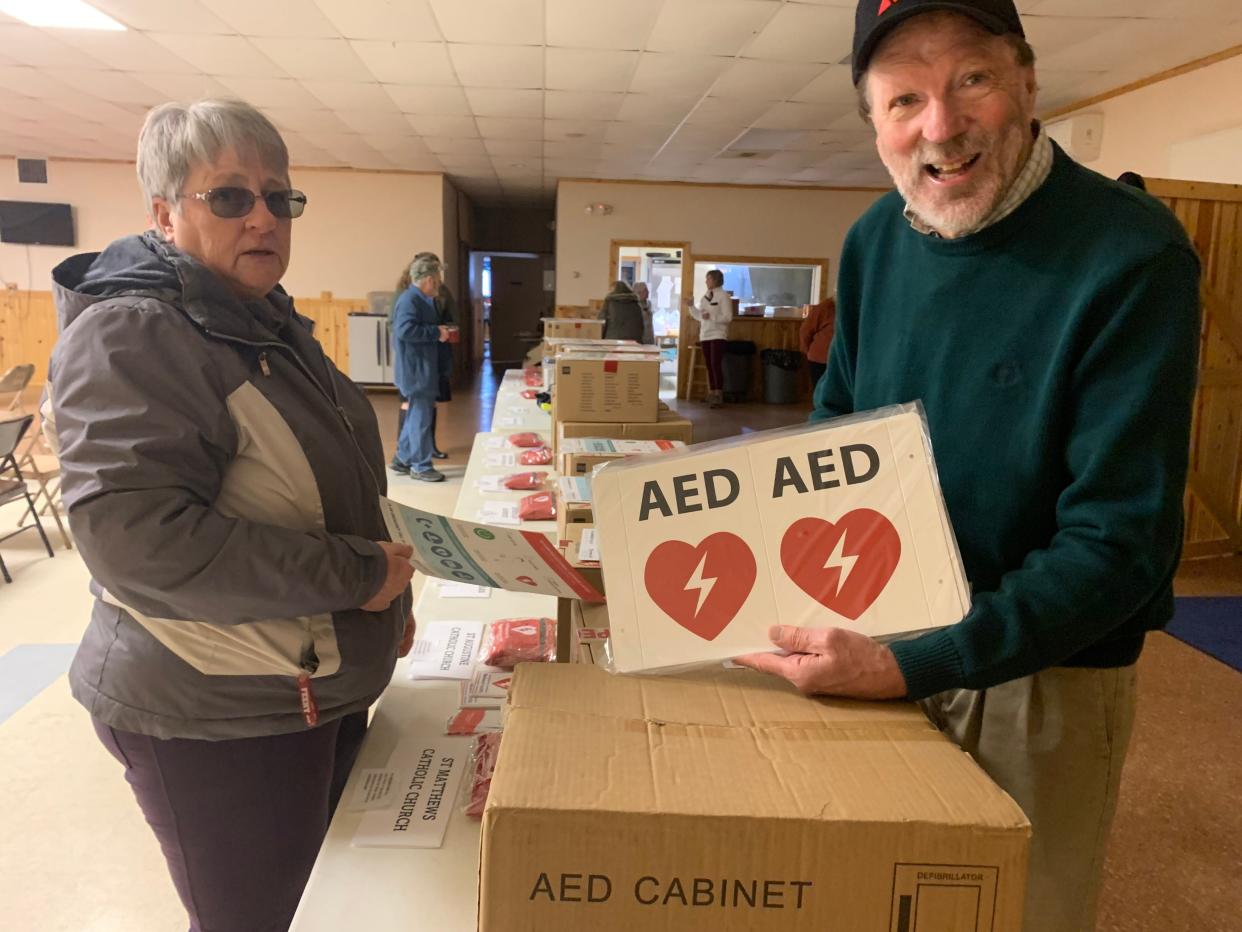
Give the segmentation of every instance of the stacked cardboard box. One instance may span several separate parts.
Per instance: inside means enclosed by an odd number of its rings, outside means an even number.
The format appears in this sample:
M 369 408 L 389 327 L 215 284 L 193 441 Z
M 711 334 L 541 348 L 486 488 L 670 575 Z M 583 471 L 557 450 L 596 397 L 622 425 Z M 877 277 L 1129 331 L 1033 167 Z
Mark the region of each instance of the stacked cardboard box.
M 604 322 L 598 319 L 580 318 L 554 318 L 542 318 L 545 339 L 555 337 L 589 339 L 600 339 L 603 335 Z
M 641 928 L 712 932 L 787 930 L 926 932 L 1015 932 L 1021 925 L 1030 826 L 1018 806 L 911 704 L 832 701 L 807 698 L 780 680 L 743 670 L 656 677 L 616 676 L 587 663 L 519 665 L 507 699 L 504 741 L 483 818 L 479 916 L 480 932 L 561 929 L 626 932 Z
M 558 445 L 558 470 L 561 475 L 569 477 L 590 476 L 596 467 L 616 460 L 632 456 L 657 454 L 685 448 L 685 442 L 669 440 L 628 440 L 599 437 L 595 438 L 570 438 Z

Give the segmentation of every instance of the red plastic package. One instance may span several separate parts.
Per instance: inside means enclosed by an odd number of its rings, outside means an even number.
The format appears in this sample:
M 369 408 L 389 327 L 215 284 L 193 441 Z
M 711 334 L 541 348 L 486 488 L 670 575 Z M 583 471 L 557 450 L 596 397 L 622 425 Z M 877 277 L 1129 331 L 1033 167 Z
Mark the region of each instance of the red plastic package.
M 542 447 L 546 445 L 544 440 L 539 434 L 531 432 L 514 433 L 508 438 L 511 445 L 522 448 L 531 448 Z
M 478 819 L 482 816 L 486 803 L 492 777 L 498 757 L 502 736 L 501 732 L 480 735 L 476 741 L 473 753 L 473 771 L 469 799 L 464 812 L 470 817 Z
M 509 475 L 501 482 L 506 489 L 518 491 L 536 491 L 544 488 L 547 476 L 544 472 L 523 472 Z
M 523 399 L 530 400 L 535 400 L 540 391 L 534 387 L 521 391 L 520 395 Z
M 547 618 L 519 618 L 515 619 L 503 619 L 492 623 L 485 630 L 479 656 L 485 665 L 511 670 L 518 662 L 553 662 L 556 658 L 556 620 Z
M 543 383 L 543 372 L 538 368 L 532 367 L 524 369 L 524 382 L 529 387 L 542 387 Z
M 522 498 L 519 504 L 519 518 L 525 521 L 546 521 L 556 519 L 556 505 L 554 497 L 551 492 L 538 492 Z
M 546 447 L 539 447 L 525 450 L 521 453 L 518 460 L 521 465 L 532 466 L 542 466 L 549 465 L 552 461 L 553 456 L 551 450 Z

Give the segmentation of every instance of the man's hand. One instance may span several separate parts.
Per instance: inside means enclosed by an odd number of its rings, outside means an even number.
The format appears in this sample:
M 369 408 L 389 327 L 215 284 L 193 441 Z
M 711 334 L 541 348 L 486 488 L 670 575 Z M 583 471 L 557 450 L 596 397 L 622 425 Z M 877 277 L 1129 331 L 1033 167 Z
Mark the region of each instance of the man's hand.
M 387 562 L 385 579 L 380 588 L 369 600 L 360 606 L 361 610 L 371 612 L 380 612 L 387 608 L 408 586 L 413 574 L 413 567 L 409 560 L 413 553 L 412 546 L 384 541 L 377 542 L 385 554 Z
M 407 656 L 411 650 L 415 638 L 416 624 L 412 611 L 407 617 L 398 654 L 399 659 Z
M 882 699 L 903 698 L 907 693 L 906 683 L 891 651 L 865 635 L 842 628 L 813 629 L 783 625 L 770 628 L 769 636 L 777 647 L 787 651 L 786 655 L 759 653 L 734 658 L 738 664 L 786 678 L 806 695 L 819 694 L 862 699 Z
M 444 325 L 439 325 L 438 328 L 439 333 L 438 340 L 440 342 L 447 342 L 449 339 L 449 328 Z

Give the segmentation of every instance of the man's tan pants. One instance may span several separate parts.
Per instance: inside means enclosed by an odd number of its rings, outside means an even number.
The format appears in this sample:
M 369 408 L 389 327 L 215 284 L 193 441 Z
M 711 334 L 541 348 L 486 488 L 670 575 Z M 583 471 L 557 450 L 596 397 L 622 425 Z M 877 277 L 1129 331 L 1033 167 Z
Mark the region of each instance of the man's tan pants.
M 955 690 L 933 696 L 919 703 L 935 725 L 967 752 L 1018 803 L 1033 825 L 1023 932 L 1094 932 L 1096 907 L 1109 828 L 1115 811 L 1121 772 L 1132 730 L 1135 704 L 1135 666 L 1105 669 L 1058 667 L 981 691 Z

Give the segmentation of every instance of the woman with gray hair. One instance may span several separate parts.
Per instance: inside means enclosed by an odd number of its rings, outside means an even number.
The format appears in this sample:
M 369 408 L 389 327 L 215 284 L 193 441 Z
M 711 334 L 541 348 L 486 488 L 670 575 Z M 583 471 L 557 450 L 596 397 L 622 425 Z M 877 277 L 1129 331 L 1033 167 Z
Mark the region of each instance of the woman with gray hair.
M 97 601 L 69 675 L 72 693 L 89 710 L 99 739 L 120 763 L 164 854 L 193 930 L 286 930 L 365 732 L 367 708 L 386 687 L 396 660 L 412 643 L 410 547 L 390 543 L 378 502 L 386 487 L 379 433 L 368 399 L 328 359 L 279 283 L 289 262 L 292 224 L 308 200 L 289 184 L 287 149 L 273 125 L 251 106 L 233 100 L 153 108 L 138 138 L 137 169 L 154 229 L 62 263 L 53 273 L 61 332 L 51 363 L 48 398 L 60 444 L 63 498 Z
M 435 254 L 419 253 L 412 262 L 409 270 L 410 286 L 398 296 L 394 305 L 392 326 L 395 355 L 394 380 L 407 406 L 399 437 L 396 458 L 390 467 L 396 472 L 424 481 L 436 482 L 444 480 L 444 475 L 432 466 L 435 449 L 433 431 L 434 408 L 439 389 L 439 344 L 449 340 L 448 328 L 439 323 L 439 314 L 434 301 L 442 283 L 442 266 Z

